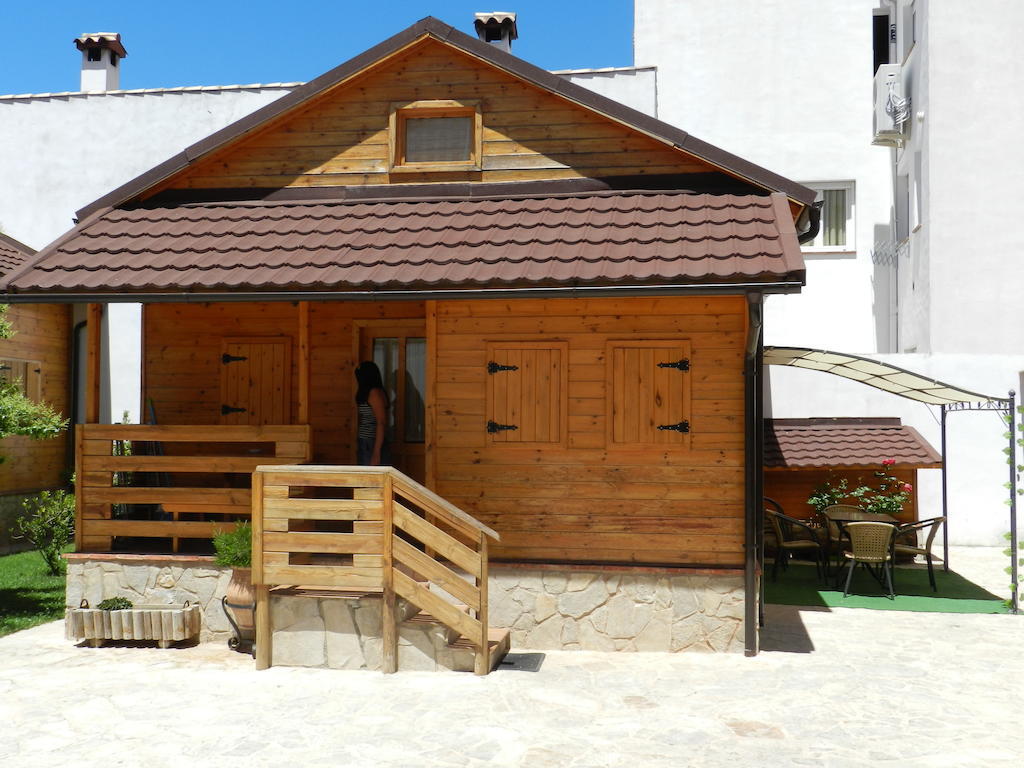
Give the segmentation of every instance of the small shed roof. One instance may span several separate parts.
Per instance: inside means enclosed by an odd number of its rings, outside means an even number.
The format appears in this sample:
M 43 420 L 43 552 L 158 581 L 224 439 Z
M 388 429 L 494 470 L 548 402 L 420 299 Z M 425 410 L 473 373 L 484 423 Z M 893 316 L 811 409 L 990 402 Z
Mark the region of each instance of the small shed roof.
M 732 284 L 802 282 L 804 268 L 786 195 L 709 195 L 659 191 L 611 191 L 514 197 L 220 202 L 105 210 L 41 252 L 33 263 L 11 275 L 7 290 L 51 294 L 195 291 L 370 290 L 397 288 L 470 288 L 599 285 Z
M 0 276 L 6 275 L 23 264 L 35 251 L 28 246 L 0 232 Z
M 935 450 L 913 427 L 902 425 L 899 418 L 812 418 L 808 419 L 781 419 L 767 420 L 765 426 L 765 467 L 769 469 L 795 469 L 818 468 L 840 469 L 879 468 L 884 460 L 894 460 L 893 467 L 898 469 L 921 468 L 937 468 L 942 466 L 942 458 Z

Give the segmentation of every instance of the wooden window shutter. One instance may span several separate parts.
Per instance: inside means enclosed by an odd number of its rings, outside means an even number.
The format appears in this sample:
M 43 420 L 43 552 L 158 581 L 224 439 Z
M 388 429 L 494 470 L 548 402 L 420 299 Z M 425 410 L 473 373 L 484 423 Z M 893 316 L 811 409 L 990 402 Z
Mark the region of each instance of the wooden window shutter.
M 566 431 L 567 344 L 563 342 L 509 342 L 487 344 L 487 398 L 486 419 L 488 445 L 546 445 L 564 443 Z
M 607 348 L 608 442 L 612 445 L 657 445 L 687 447 L 689 442 L 690 396 L 691 389 L 689 369 L 690 345 L 686 340 L 662 341 L 610 341 Z

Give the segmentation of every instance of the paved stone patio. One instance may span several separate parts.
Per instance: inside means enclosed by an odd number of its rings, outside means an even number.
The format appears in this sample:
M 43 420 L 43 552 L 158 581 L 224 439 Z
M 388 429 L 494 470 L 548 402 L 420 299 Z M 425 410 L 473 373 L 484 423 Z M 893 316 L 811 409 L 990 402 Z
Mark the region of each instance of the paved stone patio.
M 250 658 L 214 644 L 164 650 L 151 647 L 82 648 L 64 639 L 60 621 L 0 639 L 0 764 L 12 766 L 278 766 L 596 766 L 862 766 L 870 763 L 906 766 L 1018 766 L 1024 764 L 1024 747 L 1017 726 L 1024 701 L 1024 617 L 1004 615 L 917 614 L 849 609 L 815 610 L 769 605 L 763 653 L 752 660 L 737 654 L 545 652 L 538 672 L 504 668 L 485 678 L 455 672 L 405 672 L 389 676 L 369 672 L 284 668 L 255 672 Z M 998 550 L 963 554 L 953 551 L 958 571 L 996 591 L 1005 579 Z M 523 667 L 539 658 L 515 647 Z

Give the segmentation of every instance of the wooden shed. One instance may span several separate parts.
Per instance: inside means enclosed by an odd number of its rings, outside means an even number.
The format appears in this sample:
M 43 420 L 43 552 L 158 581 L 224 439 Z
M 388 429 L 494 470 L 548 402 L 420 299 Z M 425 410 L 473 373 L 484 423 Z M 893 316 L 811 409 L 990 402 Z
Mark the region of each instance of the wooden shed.
M 766 294 L 799 291 L 805 275 L 797 234 L 815 226 L 812 191 L 428 18 L 176 156 L 79 212 L 79 224 L 7 281 L 11 300 L 89 302 L 91 365 L 88 422 L 77 432 L 81 550 L 150 549 L 193 554 L 225 519 L 282 508 L 267 486 L 248 487 L 254 466 L 312 462 L 317 473 L 287 475 L 272 492 L 287 500 L 347 483 L 345 510 L 384 498 L 386 526 L 392 487 L 431 489 L 414 500 L 427 523 L 500 536 L 481 552 L 493 623 L 514 628 L 513 641 L 550 648 L 756 650 L 754 521 L 760 492 L 760 310 Z M 367 585 L 386 574 L 397 550 L 369 540 L 380 520 L 351 517 L 349 529 L 264 525 L 254 580 L 263 585 L 313 583 L 328 540 L 351 558 L 327 582 Z M 132 300 L 144 303 L 143 393 L 156 426 L 95 425 L 98 325 L 105 303 Z M 393 464 L 406 480 L 378 480 L 347 469 L 333 482 L 330 468 L 355 463 L 354 366 L 364 358 L 378 361 L 391 388 Z M 440 560 L 460 561 L 456 547 Z M 130 440 L 132 456 L 115 455 Z
M 17 304 L 8 308 L 6 318 L 16 333 L 11 339 L 0 339 L 0 378 L 20 381 L 24 394 L 34 400 L 47 402 L 60 412 L 67 412 L 69 395 L 69 352 L 71 328 L 70 306 L 59 304 Z M 68 439 L 65 434 L 49 440 L 36 440 L 22 436 L 7 436 L 0 447 L 0 455 L 4 460 L 0 465 L 0 553 L 18 544 L 11 539 L 11 525 L 23 511 L 22 502 L 26 496 L 45 490 L 65 487 L 68 481 L 69 464 Z M 23 265 L 35 252 L 32 248 L 0 232 L 0 278 Z

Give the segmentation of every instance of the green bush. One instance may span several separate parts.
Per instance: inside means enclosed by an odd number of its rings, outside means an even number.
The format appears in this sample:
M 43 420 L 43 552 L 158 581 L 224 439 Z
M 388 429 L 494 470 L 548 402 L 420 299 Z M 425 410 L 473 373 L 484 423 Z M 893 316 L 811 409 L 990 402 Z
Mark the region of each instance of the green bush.
M 17 520 L 14 527 L 15 537 L 26 539 L 32 543 L 42 556 L 51 575 L 58 575 L 64 572 L 64 564 L 61 554 L 74 537 L 75 513 L 75 496 L 62 490 L 40 492 L 37 496 L 26 499 L 22 504 L 28 515 Z
M 98 609 L 107 611 L 118 610 L 125 610 L 133 608 L 133 603 L 126 598 L 120 597 L 114 597 L 112 598 L 108 598 L 100 602 L 97 606 Z
M 232 531 L 218 531 L 213 538 L 213 544 L 215 551 L 215 561 L 218 565 L 236 568 L 250 568 L 252 561 L 252 530 L 250 522 L 239 522 Z

